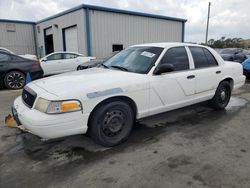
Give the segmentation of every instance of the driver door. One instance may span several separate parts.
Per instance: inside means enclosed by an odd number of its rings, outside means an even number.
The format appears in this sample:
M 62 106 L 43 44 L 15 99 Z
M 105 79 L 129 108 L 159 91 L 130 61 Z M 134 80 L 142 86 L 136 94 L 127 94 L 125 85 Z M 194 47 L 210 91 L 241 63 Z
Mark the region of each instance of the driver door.
M 150 115 L 152 115 L 184 106 L 186 106 L 182 104 L 190 102 L 190 100 L 195 93 L 195 74 L 194 70 L 191 70 L 188 56 L 185 47 L 174 47 L 167 50 L 167 51 L 161 60 L 159 64 L 172 64 L 174 68 L 173 72 L 164 73 L 160 75 L 151 75 L 150 86 L 151 89 L 150 94 Z
M 52 54 L 48 56 L 47 57 L 45 60 L 41 61 L 41 65 L 44 72 L 44 75 L 48 75 L 57 74 L 62 72 L 63 56 L 63 54 L 61 53 L 55 53 L 57 54 Z

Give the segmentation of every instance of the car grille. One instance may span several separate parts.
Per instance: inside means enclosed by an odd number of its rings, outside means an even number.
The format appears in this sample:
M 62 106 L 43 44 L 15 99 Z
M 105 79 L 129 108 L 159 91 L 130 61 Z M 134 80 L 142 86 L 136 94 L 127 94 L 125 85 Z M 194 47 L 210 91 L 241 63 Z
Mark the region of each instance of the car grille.
M 24 87 L 22 94 L 22 99 L 25 105 L 29 107 L 30 108 L 32 108 L 34 103 L 37 96 L 37 94 L 31 89 L 27 87 Z

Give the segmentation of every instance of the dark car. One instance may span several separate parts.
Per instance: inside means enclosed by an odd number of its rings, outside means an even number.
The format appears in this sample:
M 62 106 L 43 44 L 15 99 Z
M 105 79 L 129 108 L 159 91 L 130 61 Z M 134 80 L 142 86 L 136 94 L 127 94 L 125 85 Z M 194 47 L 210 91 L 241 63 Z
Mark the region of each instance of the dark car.
M 91 60 L 88 62 L 84 63 L 79 66 L 77 70 L 81 70 L 90 68 L 97 67 L 101 66 L 106 60 L 112 57 L 121 51 L 115 51 L 111 53 L 108 57 L 101 59 L 95 59 Z
M 248 52 L 246 50 L 239 48 L 226 48 L 219 51 L 219 52 L 222 58 L 227 61 L 235 61 L 241 63 L 247 58 Z
M 25 85 L 26 79 L 26 74 L 29 73 L 32 80 L 37 79 L 43 77 L 43 71 L 40 65 L 40 62 L 38 61 L 28 59 L 12 54 L 7 53 L 2 51 L 0 51 L 0 86 L 4 86 L 8 88 L 9 89 L 20 89 Z

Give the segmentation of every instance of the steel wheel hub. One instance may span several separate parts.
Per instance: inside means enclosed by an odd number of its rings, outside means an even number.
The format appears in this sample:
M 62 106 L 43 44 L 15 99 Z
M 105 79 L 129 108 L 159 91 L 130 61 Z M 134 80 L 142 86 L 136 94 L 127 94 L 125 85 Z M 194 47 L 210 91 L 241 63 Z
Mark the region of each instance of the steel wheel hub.
M 224 91 L 221 92 L 221 97 L 222 101 L 224 101 L 226 97 L 226 92 Z
M 103 121 L 103 130 L 105 135 L 111 137 L 112 137 L 120 133 L 122 130 L 124 126 L 125 122 L 125 117 L 122 111 L 118 110 L 114 110 L 110 112 L 107 112 Z

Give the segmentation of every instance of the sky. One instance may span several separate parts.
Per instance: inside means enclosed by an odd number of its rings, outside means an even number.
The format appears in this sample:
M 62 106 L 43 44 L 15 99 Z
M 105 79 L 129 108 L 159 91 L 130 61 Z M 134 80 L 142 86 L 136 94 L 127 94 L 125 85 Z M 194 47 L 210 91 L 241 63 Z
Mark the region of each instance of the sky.
M 60 12 L 84 3 L 85 4 L 89 4 L 129 10 L 143 12 L 187 19 L 185 30 L 185 42 L 196 42 L 200 43 L 205 41 L 205 36 L 208 4 L 209 0 L 0 0 L 0 19 L 14 19 L 30 21 L 37 21 Z M 211 4 L 211 12 L 208 39 L 218 39 L 223 36 L 233 38 L 237 38 L 250 39 L 250 16 L 249 12 L 250 2 L 249 0 L 210 0 Z

